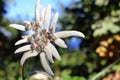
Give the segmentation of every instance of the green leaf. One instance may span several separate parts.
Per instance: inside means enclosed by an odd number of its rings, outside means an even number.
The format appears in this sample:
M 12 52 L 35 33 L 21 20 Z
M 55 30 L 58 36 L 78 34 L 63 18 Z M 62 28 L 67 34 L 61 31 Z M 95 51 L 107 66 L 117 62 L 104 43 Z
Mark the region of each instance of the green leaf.
M 114 34 L 120 31 L 120 26 L 119 26 L 114 23 L 115 22 L 111 20 L 114 19 L 110 17 L 106 17 L 104 20 L 98 21 L 94 24 L 92 25 L 93 28 L 93 26 L 94 25 L 95 28 L 98 28 L 96 29 L 92 28 L 95 29 L 94 30 L 93 35 L 94 37 L 104 35 L 102 34 L 107 34 L 108 32 L 109 31 Z
M 95 0 L 95 4 L 98 6 L 104 6 L 102 5 L 107 6 L 109 2 L 109 1 L 110 0 Z
M 120 63 L 117 64 L 112 67 L 113 72 L 114 71 L 120 71 Z

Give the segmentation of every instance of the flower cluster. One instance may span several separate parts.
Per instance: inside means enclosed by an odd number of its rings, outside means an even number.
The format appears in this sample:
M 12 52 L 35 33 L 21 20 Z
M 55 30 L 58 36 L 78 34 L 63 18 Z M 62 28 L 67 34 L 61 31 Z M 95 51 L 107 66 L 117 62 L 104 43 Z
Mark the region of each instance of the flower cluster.
M 12 24 L 9 26 L 17 29 L 23 31 L 31 30 L 35 32 L 32 34 L 30 34 L 26 36 L 22 36 L 22 39 L 16 42 L 15 45 L 19 45 L 24 43 L 28 43 L 29 41 L 29 44 L 27 44 L 19 48 L 15 51 L 15 53 L 19 53 L 24 52 L 23 56 L 22 56 L 20 64 L 22 65 L 20 66 L 23 66 L 25 62 L 28 58 L 37 56 L 39 53 L 41 63 L 44 69 L 48 74 L 53 75 L 54 75 L 54 74 L 51 69 L 49 65 L 50 63 L 54 63 L 53 57 L 58 60 L 61 60 L 61 58 L 57 50 L 51 42 L 53 42 L 58 46 L 63 48 L 67 48 L 67 46 L 63 40 L 60 38 L 64 38 L 72 36 L 76 36 L 84 38 L 84 34 L 80 32 L 76 31 L 64 31 L 56 32 L 55 34 L 55 27 L 58 17 L 58 12 L 55 13 L 53 18 L 51 22 L 50 20 L 51 16 L 51 5 L 49 5 L 45 8 L 43 8 L 39 16 L 39 6 L 40 0 L 37 0 L 36 4 L 35 13 L 35 20 L 34 22 L 24 21 L 26 25 L 25 26 L 17 24 Z

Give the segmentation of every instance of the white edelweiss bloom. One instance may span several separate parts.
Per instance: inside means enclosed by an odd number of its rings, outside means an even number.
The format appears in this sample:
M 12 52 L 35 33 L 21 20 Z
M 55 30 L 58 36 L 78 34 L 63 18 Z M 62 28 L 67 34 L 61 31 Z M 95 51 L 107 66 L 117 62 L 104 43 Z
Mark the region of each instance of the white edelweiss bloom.
M 27 24 L 25 26 L 17 24 L 11 24 L 10 27 L 12 27 L 22 31 L 27 31 L 31 30 L 35 33 L 27 35 L 21 37 L 23 38 L 19 40 L 15 43 L 15 45 L 19 45 L 24 43 L 28 43 L 29 41 L 29 44 L 23 46 L 17 49 L 15 52 L 16 53 L 24 52 L 20 62 L 21 66 L 23 67 L 23 66 L 25 62 L 28 58 L 37 56 L 39 54 L 42 66 L 46 72 L 50 75 L 54 75 L 54 74 L 51 69 L 49 64 L 52 63 L 54 63 L 54 61 L 53 57 L 58 60 L 60 61 L 61 60 L 61 56 L 59 54 L 57 50 L 53 44 L 50 42 L 52 41 L 58 46 L 63 48 L 67 48 L 67 46 L 63 40 L 60 38 L 64 38 L 74 36 L 80 37 L 84 38 L 85 36 L 84 34 L 78 31 L 64 31 L 56 32 L 55 34 L 55 26 L 57 22 L 58 18 L 58 12 L 55 13 L 53 18 L 51 22 L 50 24 L 50 22 L 51 18 L 50 20 L 51 14 L 51 5 L 49 5 L 45 8 L 43 8 L 40 15 L 39 14 L 39 8 L 40 8 L 39 6 L 40 0 L 37 0 L 35 11 L 35 21 L 33 22 L 25 21 L 23 22 Z

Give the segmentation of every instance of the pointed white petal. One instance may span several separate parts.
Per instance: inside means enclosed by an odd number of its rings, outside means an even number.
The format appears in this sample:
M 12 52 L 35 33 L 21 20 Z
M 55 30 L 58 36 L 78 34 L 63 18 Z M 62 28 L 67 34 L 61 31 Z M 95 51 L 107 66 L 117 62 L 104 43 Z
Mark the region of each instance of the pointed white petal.
M 25 26 L 17 24 L 10 24 L 9 26 L 17 29 L 23 31 L 25 31 Z
M 24 23 L 29 24 L 32 22 L 26 21 L 24 21 Z
M 48 74 L 53 75 L 54 75 L 54 74 L 51 69 L 48 61 L 44 52 L 42 52 L 41 51 L 40 56 L 41 63 L 46 72 L 48 72 Z
M 84 38 L 85 36 L 82 32 L 76 31 L 61 31 L 54 34 L 56 35 L 56 36 L 60 38 L 64 38 L 74 36 L 80 37 Z
M 34 49 L 33 51 L 29 51 L 24 53 L 22 57 L 20 63 L 22 67 L 24 63 L 28 58 L 37 56 L 38 55 L 38 51 L 37 53 Z
M 52 54 L 56 59 L 60 61 L 61 59 L 61 58 L 56 48 L 50 43 L 51 44 L 49 44 L 51 48 L 50 48 L 52 52 Z
M 18 53 L 26 51 L 31 50 L 31 45 L 27 45 L 23 46 L 17 49 L 14 53 Z
M 45 8 L 43 8 L 40 16 L 40 23 L 43 23 L 45 14 Z
M 50 46 L 49 43 L 45 46 L 44 50 L 47 58 L 51 63 L 55 63 L 54 62 L 52 55 L 52 51 Z
M 51 11 L 51 5 L 48 5 L 47 9 L 46 7 L 45 15 L 44 24 L 45 28 L 47 31 L 48 32 L 49 23 L 50 23 Z
M 36 2 L 35 13 L 35 17 L 36 21 L 39 21 L 39 12 L 40 4 L 40 0 L 37 0 Z
M 15 45 L 23 44 L 24 43 L 28 42 L 28 40 L 29 39 L 25 38 L 23 39 L 22 39 L 16 42 Z
M 24 35 L 22 36 L 20 37 L 22 38 L 27 38 L 31 35 Z
M 53 19 L 51 23 L 51 26 L 49 27 L 53 27 L 54 31 L 55 31 L 55 27 L 58 17 L 58 12 L 56 12 Z
M 67 48 L 67 46 L 63 40 L 59 38 L 58 37 L 55 41 L 54 39 L 55 44 L 59 46 L 59 47 L 66 48 Z

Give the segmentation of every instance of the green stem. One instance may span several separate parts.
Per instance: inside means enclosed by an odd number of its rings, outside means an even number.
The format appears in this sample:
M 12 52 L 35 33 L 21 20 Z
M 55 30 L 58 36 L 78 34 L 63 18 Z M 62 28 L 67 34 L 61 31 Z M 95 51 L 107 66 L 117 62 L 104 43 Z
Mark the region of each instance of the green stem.
M 25 80 L 24 71 L 24 64 L 22 67 L 22 80 Z
M 100 72 L 91 79 L 89 80 L 97 80 L 97 78 L 99 78 L 101 76 L 105 75 L 105 74 L 110 72 L 110 68 L 113 68 L 111 67 L 120 61 L 120 58 L 118 59 L 107 67 Z

